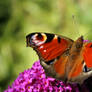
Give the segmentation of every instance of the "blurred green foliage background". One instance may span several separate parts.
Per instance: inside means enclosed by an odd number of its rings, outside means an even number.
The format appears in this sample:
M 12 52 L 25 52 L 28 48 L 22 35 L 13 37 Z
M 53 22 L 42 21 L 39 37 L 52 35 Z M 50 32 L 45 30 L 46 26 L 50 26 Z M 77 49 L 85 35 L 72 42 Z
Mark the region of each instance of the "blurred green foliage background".
M 7 85 L 11 85 L 14 80 L 16 79 L 20 72 L 22 72 L 26 69 L 31 68 L 32 65 L 38 58 L 36 54 L 32 49 L 33 48 L 26 48 L 26 40 L 25 38 L 27 34 L 34 32 L 46 32 L 59 34 L 75 39 L 81 35 L 84 35 L 85 39 L 92 39 L 92 15 L 92 0 L 0 0 L 0 92 L 1 92 L 9 86 Z

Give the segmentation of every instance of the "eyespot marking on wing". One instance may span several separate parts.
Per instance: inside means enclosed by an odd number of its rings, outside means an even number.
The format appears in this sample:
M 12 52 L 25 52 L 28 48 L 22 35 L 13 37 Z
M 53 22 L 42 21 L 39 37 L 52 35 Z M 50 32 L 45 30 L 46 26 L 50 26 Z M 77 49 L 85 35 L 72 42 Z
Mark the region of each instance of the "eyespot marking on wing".
M 43 35 L 42 37 L 41 33 L 38 33 L 37 38 L 39 40 L 43 40 Z
M 29 37 L 31 37 L 30 41 L 32 41 L 29 43 L 33 43 L 37 46 L 41 46 L 40 45 L 44 44 L 47 38 L 45 34 L 43 33 L 36 33 L 34 34 L 33 34 Z
M 43 36 L 43 40 L 46 41 L 48 39 L 46 35 L 47 34 L 42 33 L 41 35 Z

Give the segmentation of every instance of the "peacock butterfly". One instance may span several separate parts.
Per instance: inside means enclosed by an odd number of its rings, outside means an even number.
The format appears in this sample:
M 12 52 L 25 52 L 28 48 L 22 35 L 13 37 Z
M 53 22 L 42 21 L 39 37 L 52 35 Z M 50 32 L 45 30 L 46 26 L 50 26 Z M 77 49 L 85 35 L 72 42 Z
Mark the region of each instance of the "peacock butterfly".
M 49 33 L 44 33 L 37 32 L 27 35 L 26 38 L 27 46 L 32 47 L 37 53 L 39 57 L 40 61 L 40 63 L 44 69 L 47 76 L 50 76 L 62 81 L 72 83 L 70 82 L 75 82 L 80 84 L 84 82 L 83 81 L 91 76 L 92 76 L 92 42 L 84 42 L 83 36 L 79 37 L 76 41 L 73 41 L 73 40 L 63 36 Z

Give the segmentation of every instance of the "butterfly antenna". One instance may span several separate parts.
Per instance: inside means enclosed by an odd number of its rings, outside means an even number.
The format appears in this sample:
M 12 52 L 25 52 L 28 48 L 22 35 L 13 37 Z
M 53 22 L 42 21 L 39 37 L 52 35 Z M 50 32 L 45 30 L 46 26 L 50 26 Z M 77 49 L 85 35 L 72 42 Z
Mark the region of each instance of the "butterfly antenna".
M 77 22 L 75 18 L 75 15 L 72 15 L 73 24 L 75 29 L 74 31 L 75 31 L 79 38 L 81 36 L 79 32 L 79 27 Z

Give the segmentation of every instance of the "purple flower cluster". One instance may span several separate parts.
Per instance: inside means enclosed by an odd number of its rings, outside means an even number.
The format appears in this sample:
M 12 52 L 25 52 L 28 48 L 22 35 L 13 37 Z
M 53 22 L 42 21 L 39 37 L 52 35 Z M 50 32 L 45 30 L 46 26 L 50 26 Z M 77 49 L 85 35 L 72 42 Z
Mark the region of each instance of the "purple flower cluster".
M 40 61 L 38 61 L 34 63 L 31 69 L 25 70 L 24 72 L 20 73 L 18 77 L 14 82 L 11 87 L 10 85 L 8 88 L 9 89 L 7 89 L 3 92 L 79 92 L 79 90 L 76 84 L 66 84 L 61 81 L 55 79 L 50 77 L 46 77 L 45 73 L 41 65 L 40 66 Z

